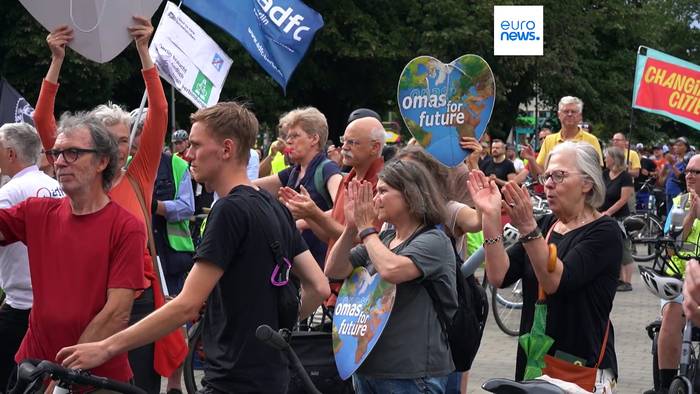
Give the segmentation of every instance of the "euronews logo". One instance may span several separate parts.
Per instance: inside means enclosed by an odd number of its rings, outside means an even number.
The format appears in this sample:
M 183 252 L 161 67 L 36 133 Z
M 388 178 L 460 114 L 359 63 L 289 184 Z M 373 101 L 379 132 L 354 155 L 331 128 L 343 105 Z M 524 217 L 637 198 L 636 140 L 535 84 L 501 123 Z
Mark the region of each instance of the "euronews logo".
M 540 40 L 540 37 L 536 35 L 535 30 L 536 26 L 536 22 L 532 20 L 514 20 L 510 21 L 506 20 L 501 22 L 501 29 L 500 40 L 515 41 L 527 41 Z
M 494 6 L 494 55 L 499 56 L 539 56 L 543 55 L 543 6 Z

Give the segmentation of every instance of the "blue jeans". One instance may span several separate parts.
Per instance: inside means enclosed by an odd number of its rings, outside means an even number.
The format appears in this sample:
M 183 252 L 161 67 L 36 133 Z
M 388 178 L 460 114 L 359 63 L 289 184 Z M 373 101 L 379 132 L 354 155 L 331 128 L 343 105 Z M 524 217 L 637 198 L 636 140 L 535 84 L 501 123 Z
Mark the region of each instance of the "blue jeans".
M 436 377 L 426 377 L 411 379 L 393 379 L 373 378 L 364 376 L 357 374 L 353 374 L 353 384 L 356 394 L 395 394 L 410 393 L 433 394 L 444 394 L 447 384 L 448 376 Z

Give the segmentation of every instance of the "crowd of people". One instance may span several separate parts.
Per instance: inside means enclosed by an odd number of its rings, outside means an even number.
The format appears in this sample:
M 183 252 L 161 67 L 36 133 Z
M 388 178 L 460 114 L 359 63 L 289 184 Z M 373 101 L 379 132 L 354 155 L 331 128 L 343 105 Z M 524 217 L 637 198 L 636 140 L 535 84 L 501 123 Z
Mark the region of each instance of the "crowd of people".
M 538 130 L 536 143 L 514 145 L 495 138 L 485 141 L 463 136 L 459 144 L 471 153 L 461 165 L 447 169 L 416 144 L 401 148 L 387 146 L 380 115 L 365 108 L 350 113 L 339 147 L 330 142 L 327 117 L 315 107 L 296 108 L 279 117 L 278 137 L 264 153 L 254 149 L 260 125 L 252 111 L 241 103 L 225 102 L 192 113 L 190 131 L 175 129 L 165 150 L 168 108 L 160 78 L 147 49 L 154 28 L 148 20 L 136 16 L 129 31 L 135 41 L 148 98 L 148 109 L 130 113 L 115 104 L 100 105 L 87 112 L 64 113 L 56 123 L 54 109 L 66 46 L 74 35 L 69 27 L 59 27 L 46 38 L 52 57 L 34 113 L 35 129 L 26 123 L 0 126 L 0 170 L 11 179 L 0 190 L 0 283 L 7 297 L 0 311 L 0 388 L 11 384 L 14 365 L 26 358 L 55 360 L 70 368 L 90 369 L 94 374 L 134 384 L 150 393 L 158 393 L 165 377 L 169 394 L 181 393 L 182 364 L 187 350 L 182 325 L 203 316 L 203 348 L 207 358 L 202 393 L 285 392 L 290 377 L 284 354 L 256 340 L 255 331 L 260 324 L 281 327 L 279 291 L 269 282 L 278 261 L 286 261 L 301 293 L 298 321 L 312 315 L 322 303 L 332 304 L 332 295 L 356 267 L 365 267 L 396 287 L 396 298 L 387 325 L 371 353 L 352 376 L 357 393 L 413 392 L 466 393 L 469 372 L 457 372 L 436 304 L 450 317 L 458 308 L 455 253 L 464 261 L 474 250 L 469 236 L 482 233 L 489 282 L 502 288 L 522 279 L 524 303 L 519 331 L 526 334 L 536 325 L 536 304 L 547 295 L 546 334 L 554 340 L 544 359 L 543 373 L 566 381 L 562 360 L 577 360 L 588 377 L 574 382 L 591 392 L 615 392 L 618 375 L 614 329 L 610 314 L 617 291 L 631 291 L 632 248 L 618 222 L 636 209 L 647 208 L 650 195 L 655 195 L 659 210 L 686 209 L 680 238 L 695 245 L 700 245 L 699 156 L 694 156 L 686 138 L 647 150 L 639 144 L 632 149 L 624 133 L 616 133 L 605 148 L 582 122 L 583 101 L 568 95 L 557 104 L 561 131 Z M 678 364 L 683 313 L 700 324 L 700 265 L 691 259 L 683 296 L 662 304 L 663 323 L 659 340 L 659 366 L 662 388 L 668 386 Z M 530 193 L 543 195 L 552 213 L 535 219 Z M 529 355 L 518 346 L 515 379 L 525 379 Z M 503 225 L 508 222 L 520 232 L 517 244 L 504 248 Z M 203 206 L 208 208 L 205 222 L 192 228 L 191 219 Z M 439 303 L 425 290 L 432 287 Z

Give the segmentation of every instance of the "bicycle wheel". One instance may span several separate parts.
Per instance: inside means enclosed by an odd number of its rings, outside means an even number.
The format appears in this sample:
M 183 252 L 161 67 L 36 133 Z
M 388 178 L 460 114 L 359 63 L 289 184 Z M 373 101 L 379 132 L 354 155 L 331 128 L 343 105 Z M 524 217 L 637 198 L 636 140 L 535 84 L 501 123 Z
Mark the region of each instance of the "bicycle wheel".
M 668 394 L 687 394 L 692 393 L 692 386 L 687 377 L 681 376 L 676 376 L 673 380 L 668 390 Z
M 663 226 L 658 218 L 651 214 L 640 214 L 629 216 L 623 220 L 623 226 L 632 244 L 631 253 L 634 260 L 640 262 L 651 261 L 655 256 L 655 245 L 647 241 L 662 236 L 663 232 Z M 647 240 L 646 243 L 640 240 Z
M 522 294 L 522 285 L 520 279 L 512 285 L 506 288 L 500 289 L 492 286 L 492 295 L 491 299 L 493 314 L 497 324 L 502 331 L 508 335 L 517 337 L 520 333 L 520 324 L 523 301 Z
M 188 333 L 188 353 L 184 362 L 183 371 L 183 376 L 186 390 L 188 394 L 194 394 L 202 387 L 201 380 L 203 375 L 202 371 L 205 361 L 204 354 L 202 348 L 201 340 L 202 328 L 201 321 L 198 321 L 189 328 Z

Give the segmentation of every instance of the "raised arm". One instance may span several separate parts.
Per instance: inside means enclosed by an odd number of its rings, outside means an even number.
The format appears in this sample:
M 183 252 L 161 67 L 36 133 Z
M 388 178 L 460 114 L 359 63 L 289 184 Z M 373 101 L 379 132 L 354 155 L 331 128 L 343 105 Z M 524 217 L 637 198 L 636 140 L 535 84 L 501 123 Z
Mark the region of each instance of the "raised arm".
M 476 207 L 482 214 L 482 224 L 484 237 L 486 241 L 483 245 L 487 262 L 486 270 L 490 283 L 497 287 L 501 285 L 510 266 L 510 262 L 502 241 L 502 230 L 500 214 L 501 210 L 501 195 L 495 183 L 488 178 L 480 171 L 475 170 L 470 173 L 468 187 L 471 195 Z
M 44 150 L 51 149 L 55 141 L 56 125 L 54 114 L 54 107 L 56 94 L 58 90 L 58 81 L 61 69 L 65 56 L 65 47 L 73 40 L 73 30 L 66 25 L 57 28 L 48 35 L 46 39 L 47 44 L 51 52 L 51 61 L 49 69 L 42 83 L 40 94 L 35 109 L 33 116 L 34 122 L 41 139 Z
M 153 31 L 153 27 L 148 19 L 140 17 L 134 17 L 135 25 L 128 28 L 131 35 L 134 39 L 141 60 L 142 72 L 148 97 L 148 107 L 139 149 L 129 167 L 128 171 L 136 176 L 146 197 L 151 199 L 153 187 L 167 130 L 168 116 L 168 105 L 160 78 L 148 51 L 148 44 Z

